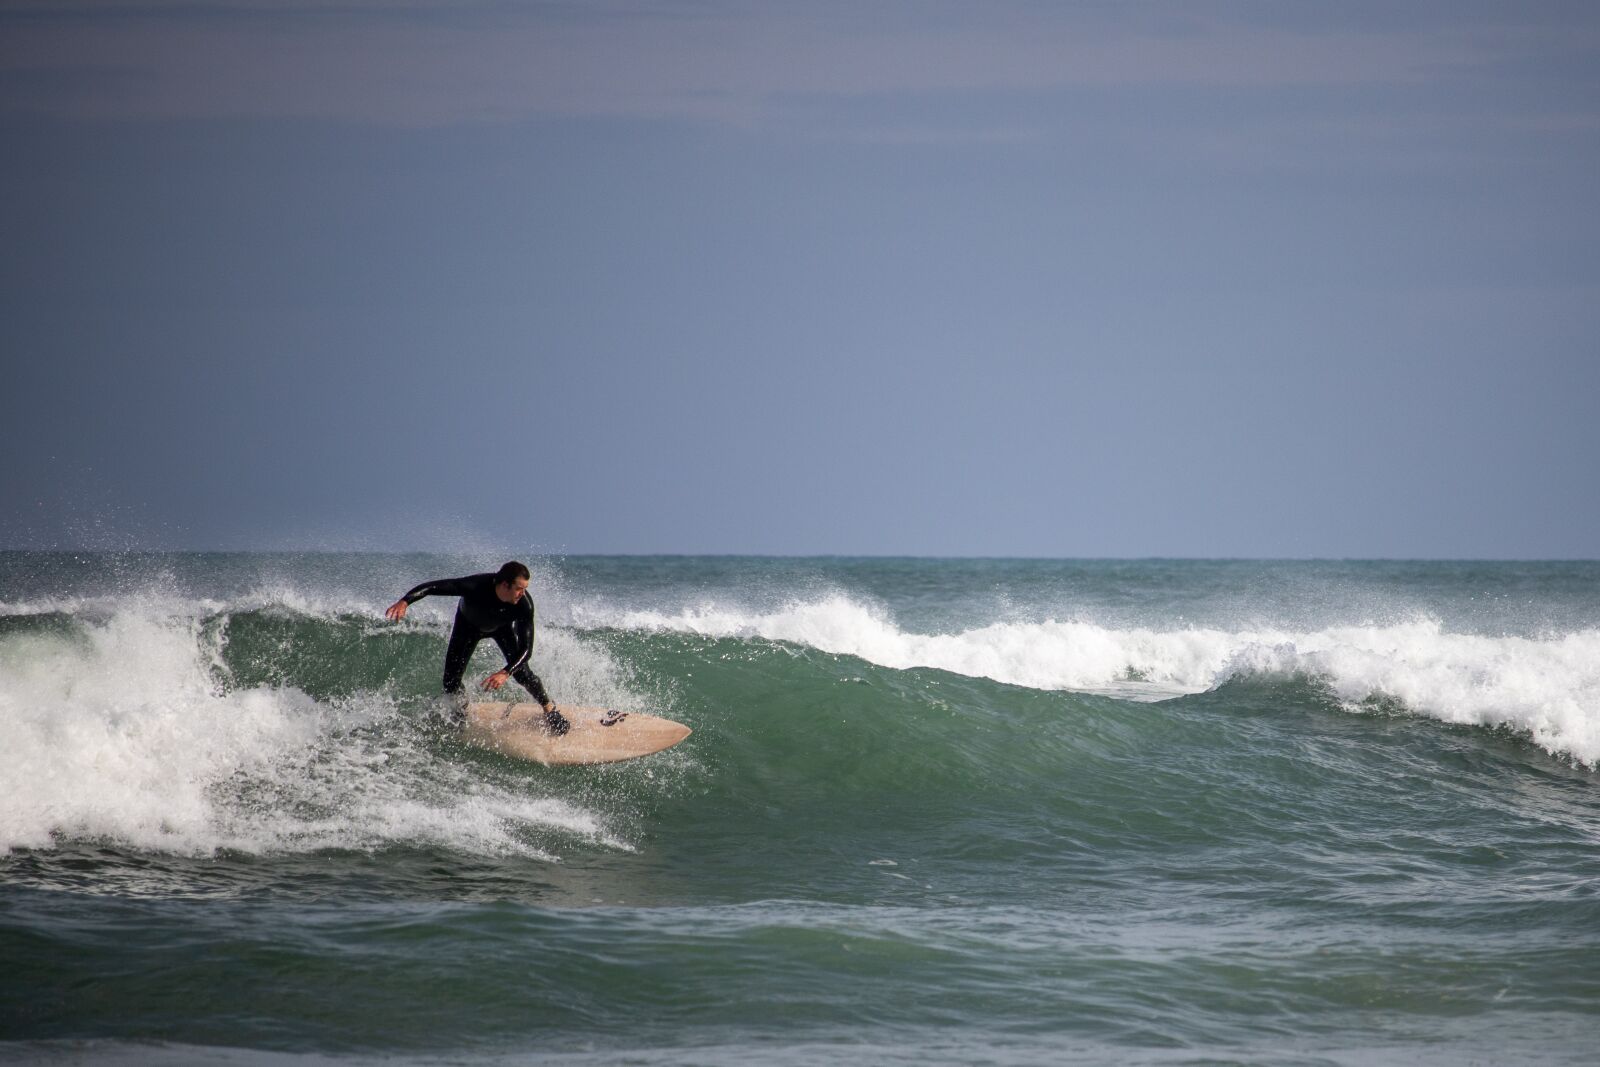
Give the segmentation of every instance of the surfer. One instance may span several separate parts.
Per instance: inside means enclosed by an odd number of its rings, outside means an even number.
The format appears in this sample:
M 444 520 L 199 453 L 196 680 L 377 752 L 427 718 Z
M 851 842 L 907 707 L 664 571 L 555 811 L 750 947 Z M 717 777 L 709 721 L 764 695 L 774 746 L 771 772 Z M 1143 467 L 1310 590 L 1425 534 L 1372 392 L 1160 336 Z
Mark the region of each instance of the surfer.
M 559 737 L 571 727 L 550 699 L 539 677 L 528 666 L 534 642 L 535 607 L 528 592 L 531 576 L 525 564 L 510 560 L 496 572 L 425 582 L 414 587 L 385 611 L 390 621 L 403 620 L 411 603 L 430 595 L 460 597 L 445 658 L 443 687 L 446 694 L 455 695 L 462 693 L 462 679 L 474 649 L 485 636 L 493 638 L 507 659 L 506 666 L 483 679 L 481 689 L 499 690 L 509 678 L 518 681 L 544 709 L 544 728 Z

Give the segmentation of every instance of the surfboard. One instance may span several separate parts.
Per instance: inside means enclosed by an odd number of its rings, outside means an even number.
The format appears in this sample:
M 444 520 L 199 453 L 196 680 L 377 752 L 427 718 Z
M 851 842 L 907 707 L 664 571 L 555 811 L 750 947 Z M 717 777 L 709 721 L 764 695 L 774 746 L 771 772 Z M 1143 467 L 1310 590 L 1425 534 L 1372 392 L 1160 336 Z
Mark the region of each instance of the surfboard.
M 620 712 L 604 708 L 557 705 L 571 724 L 569 732 L 557 738 L 543 729 L 543 709 L 535 703 L 468 703 L 463 736 L 469 743 L 507 755 L 548 765 L 574 765 L 619 762 L 653 754 L 674 746 L 690 735 L 691 729 L 672 720 L 636 712 Z

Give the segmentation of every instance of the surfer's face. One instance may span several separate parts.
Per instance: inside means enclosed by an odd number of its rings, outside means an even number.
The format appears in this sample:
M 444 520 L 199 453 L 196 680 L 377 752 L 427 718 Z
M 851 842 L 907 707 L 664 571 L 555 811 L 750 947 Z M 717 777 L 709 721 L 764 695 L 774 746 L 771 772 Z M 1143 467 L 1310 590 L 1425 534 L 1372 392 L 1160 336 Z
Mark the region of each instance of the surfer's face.
M 527 590 L 529 585 L 528 580 L 519 577 L 508 583 L 497 583 L 495 587 L 496 594 L 500 600 L 508 604 L 517 602 Z

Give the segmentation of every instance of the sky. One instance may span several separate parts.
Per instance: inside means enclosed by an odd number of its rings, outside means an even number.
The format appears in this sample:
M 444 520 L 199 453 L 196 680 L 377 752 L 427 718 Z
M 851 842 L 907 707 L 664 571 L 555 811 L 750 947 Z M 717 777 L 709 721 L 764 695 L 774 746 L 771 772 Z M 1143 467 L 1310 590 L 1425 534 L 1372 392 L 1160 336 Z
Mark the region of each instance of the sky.
M 502 0 L 0 0 L 0 549 L 415 550 L 527 555 L 605 553 L 1103 557 L 1600 558 L 1600 6 L 1593 3 L 1302 2 L 506 2 Z

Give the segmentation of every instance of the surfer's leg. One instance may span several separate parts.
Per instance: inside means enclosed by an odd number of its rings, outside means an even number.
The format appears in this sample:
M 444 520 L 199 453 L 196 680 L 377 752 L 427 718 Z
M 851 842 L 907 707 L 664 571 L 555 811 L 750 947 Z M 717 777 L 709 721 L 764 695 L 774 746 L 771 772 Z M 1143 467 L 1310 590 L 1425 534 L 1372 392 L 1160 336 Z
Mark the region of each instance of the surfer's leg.
M 510 676 L 525 688 L 541 706 L 552 703 L 540 679 L 523 662 Z M 495 632 L 492 636 L 504 655 L 509 659 L 518 652 L 514 634 L 507 628 Z
M 512 672 L 512 678 L 525 688 L 542 707 L 553 705 L 540 678 L 525 663 Z M 544 716 L 544 723 L 547 730 L 556 735 L 564 735 L 570 728 L 570 723 L 557 711 L 547 711 Z M 509 658 L 517 651 L 514 636 L 508 628 L 493 635 L 502 652 Z
M 541 706 L 552 703 L 543 684 L 541 679 L 525 666 L 522 666 L 511 676 L 528 691 Z
M 533 696 L 534 700 L 542 706 L 552 703 L 540 678 L 524 665 L 511 675 L 517 682 Z
M 446 654 L 442 681 L 445 694 L 455 697 L 455 716 L 464 721 L 465 712 L 462 680 L 467 666 L 476 647 L 482 636 L 475 627 L 458 615 L 451 633 Z

